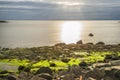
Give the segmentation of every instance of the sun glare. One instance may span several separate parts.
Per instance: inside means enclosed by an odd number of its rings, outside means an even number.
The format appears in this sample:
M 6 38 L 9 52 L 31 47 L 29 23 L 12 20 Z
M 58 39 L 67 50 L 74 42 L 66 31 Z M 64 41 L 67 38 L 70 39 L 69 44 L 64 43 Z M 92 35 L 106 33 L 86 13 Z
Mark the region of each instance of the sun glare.
M 58 2 L 58 4 L 61 4 L 67 6 L 76 6 L 81 4 L 78 2 Z
M 80 22 L 72 21 L 68 21 L 70 22 L 66 22 L 62 24 L 61 38 L 62 42 L 66 43 L 67 44 L 72 43 L 76 43 L 79 39 L 80 41 L 81 32 L 82 28 L 82 24 Z

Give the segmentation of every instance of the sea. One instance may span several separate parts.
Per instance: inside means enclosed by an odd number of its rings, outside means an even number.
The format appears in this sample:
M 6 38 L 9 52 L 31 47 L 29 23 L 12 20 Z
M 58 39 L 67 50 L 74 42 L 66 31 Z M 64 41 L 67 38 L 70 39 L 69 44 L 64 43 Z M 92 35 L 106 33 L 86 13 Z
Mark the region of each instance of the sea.
M 33 47 L 48 46 L 52 46 L 58 43 L 64 43 L 68 44 L 75 43 L 80 40 L 84 41 L 83 42 L 83 43 L 87 43 L 91 42 L 95 44 L 98 42 L 105 42 L 105 44 L 120 44 L 120 21 L 118 20 L 93 20 L 77 21 L 57 20 L 49 21 L 29 20 L 8 20 L 8 22 L 6 23 L 0 23 L 0 45 L 1 47 L 12 48 L 28 48 Z M 89 34 L 93 34 L 93 36 L 89 36 Z

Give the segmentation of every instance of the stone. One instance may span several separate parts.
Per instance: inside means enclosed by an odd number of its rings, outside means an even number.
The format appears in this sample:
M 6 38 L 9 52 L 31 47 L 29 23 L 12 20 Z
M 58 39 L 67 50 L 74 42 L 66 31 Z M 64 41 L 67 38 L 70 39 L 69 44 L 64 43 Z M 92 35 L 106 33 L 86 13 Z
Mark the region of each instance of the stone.
M 19 79 L 18 78 L 18 77 L 14 75 L 8 75 L 7 78 L 9 80 L 21 80 Z
M 48 67 L 41 67 L 41 68 L 37 70 L 35 74 L 47 73 L 51 75 L 52 75 L 52 70 Z
M 74 77 L 79 77 L 81 75 L 85 73 L 82 72 L 83 70 L 81 67 L 74 65 L 70 67 L 67 72 L 70 74 L 74 74 L 76 76 Z
M 89 35 L 87 36 L 93 37 L 94 36 L 93 33 L 89 33 Z
M 50 63 L 50 67 L 56 67 L 56 64 L 54 63 Z
M 90 77 L 86 80 L 97 80 L 95 79 L 91 77 Z
M 47 79 L 37 76 L 33 76 L 30 80 L 47 80 Z
M 71 60 L 67 58 L 62 58 L 61 61 L 67 63 Z
M 111 63 L 111 66 L 120 66 L 120 60 L 117 60 L 109 62 Z
M 105 43 L 103 42 L 100 42 L 96 43 L 96 45 L 105 45 Z
M 55 44 L 55 46 L 65 46 L 67 44 L 63 43 L 57 43 L 59 44 Z
M 46 73 L 40 73 L 42 74 L 37 74 L 37 76 L 41 77 L 48 80 L 52 80 L 52 76 L 50 74 Z
M 27 72 L 21 71 L 19 75 L 19 78 L 23 79 L 27 79 L 28 77 L 28 73 Z
M 119 70 L 115 73 L 115 77 L 119 79 L 120 79 L 120 70 Z
M 114 80 L 110 77 L 107 76 L 103 79 L 106 80 Z
M 93 67 L 99 68 L 106 67 L 110 67 L 112 65 L 109 63 L 95 63 L 97 64 L 93 64 Z
M 75 75 L 73 74 L 67 74 L 62 76 L 61 75 L 60 80 L 75 80 Z
M 18 69 L 19 72 L 24 71 L 25 67 L 26 66 L 19 66 Z
M 82 40 L 78 40 L 80 41 L 76 42 L 76 44 L 83 44 Z
M 88 42 L 90 43 L 85 43 L 88 45 L 93 45 L 95 44 Z
M 86 62 L 83 62 L 79 63 L 79 66 L 83 68 L 86 68 L 87 67 L 87 63 Z
M 101 80 L 104 76 L 106 74 L 97 68 L 94 68 L 94 69 L 86 73 L 83 80 L 86 80 L 90 77 L 96 80 Z

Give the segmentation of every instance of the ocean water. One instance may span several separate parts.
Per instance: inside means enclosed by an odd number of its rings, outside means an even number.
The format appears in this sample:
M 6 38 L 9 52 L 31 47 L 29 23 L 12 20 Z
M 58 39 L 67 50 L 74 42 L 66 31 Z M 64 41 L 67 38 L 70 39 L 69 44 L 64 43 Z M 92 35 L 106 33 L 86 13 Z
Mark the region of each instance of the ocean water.
M 9 23 L 0 23 L 0 46 L 3 47 L 15 48 L 18 47 L 31 47 L 48 46 L 53 45 L 57 43 L 65 42 L 67 44 L 71 43 L 75 43 L 80 40 L 82 40 L 84 44 L 85 43 L 91 42 L 96 43 L 100 41 L 102 41 L 106 43 L 107 44 L 119 44 L 120 42 L 120 22 L 116 20 L 104 21 L 106 20 L 90 21 L 39 21 L 39 20 L 37 21 L 33 20 L 35 21 L 30 20 L 24 21 L 26 20 L 18 21 L 11 20 L 7 22 Z M 94 36 L 92 37 L 88 36 L 91 32 Z

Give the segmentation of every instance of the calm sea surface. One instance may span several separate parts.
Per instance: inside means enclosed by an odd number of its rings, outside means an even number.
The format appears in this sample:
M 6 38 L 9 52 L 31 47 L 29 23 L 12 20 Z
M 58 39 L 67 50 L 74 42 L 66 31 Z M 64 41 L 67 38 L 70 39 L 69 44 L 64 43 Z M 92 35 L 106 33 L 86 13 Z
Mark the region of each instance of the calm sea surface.
M 7 23 L 0 23 L 0 46 L 5 47 L 13 48 L 20 47 L 33 47 L 44 46 L 53 45 L 57 43 L 63 42 L 68 43 L 74 43 L 78 41 L 79 40 L 83 40 L 84 43 L 91 42 L 96 43 L 100 41 L 102 41 L 106 43 L 107 44 L 119 44 L 120 42 L 120 22 L 118 21 L 10 21 Z M 93 37 L 87 36 L 90 34 L 88 33 L 93 33 L 94 35 Z

